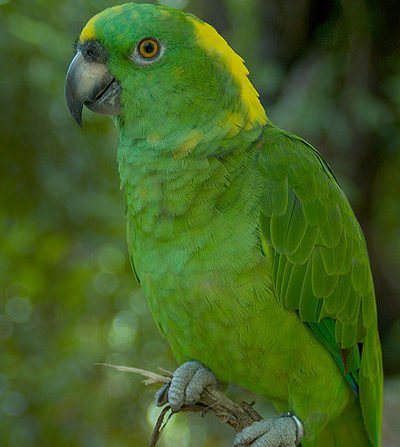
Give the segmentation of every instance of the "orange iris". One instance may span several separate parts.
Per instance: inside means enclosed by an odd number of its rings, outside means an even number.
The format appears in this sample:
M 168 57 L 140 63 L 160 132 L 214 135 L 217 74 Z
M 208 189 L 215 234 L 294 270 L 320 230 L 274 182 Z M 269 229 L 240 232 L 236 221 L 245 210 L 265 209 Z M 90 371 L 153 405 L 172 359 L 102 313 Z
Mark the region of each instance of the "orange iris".
M 160 46 L 156 39 L 150 38 L 145 38 L 140 42 L 138 46 L 138 50 L 141 56 L 148 59 L 154 58 L 158 54 L 160 50 Z

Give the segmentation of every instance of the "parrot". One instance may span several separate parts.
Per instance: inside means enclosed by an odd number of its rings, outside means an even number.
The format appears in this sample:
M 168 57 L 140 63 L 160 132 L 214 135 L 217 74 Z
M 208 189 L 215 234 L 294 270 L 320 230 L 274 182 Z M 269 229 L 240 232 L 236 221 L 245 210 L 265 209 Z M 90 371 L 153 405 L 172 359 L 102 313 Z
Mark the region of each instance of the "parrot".
M 269 119 L 244 62 L 215 28 L 189 13 L 158 4 L 128 3 L 108 8 L 91 18 L 81 31 L 65 80 L 65 99 L 71 116 L 81 126 L 83 108 L 112 117 L 118 136 L 117 166 L 126 205 L 128 251 L 134 273 L 142 288 L 158 328 L 167 341 L 179 365 L 170 384 L 157 393 L 158 404 L 169 403 L 173 411 L 198 401 L 204 388 L 234 383 L 271 401 L 279 415 L 256 422 L 234 436 L 234 447 L 287 447 L 380 446 L 383 385 L 382 359 L 374 287 L 364 235 L 353 211 L 330 166 L 313 146 L 303 139 L 274 125 Z

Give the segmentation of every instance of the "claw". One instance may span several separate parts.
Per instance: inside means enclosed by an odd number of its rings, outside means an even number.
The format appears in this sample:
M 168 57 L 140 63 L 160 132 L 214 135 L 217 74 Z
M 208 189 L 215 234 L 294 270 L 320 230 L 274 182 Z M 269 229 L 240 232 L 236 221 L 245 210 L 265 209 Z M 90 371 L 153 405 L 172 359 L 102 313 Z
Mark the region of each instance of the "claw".
M 161 407 L 168 403 L 168 397 L 169 383 L 166 383 L 155 393 L 155 397 L 156 405 L 160 407 Z

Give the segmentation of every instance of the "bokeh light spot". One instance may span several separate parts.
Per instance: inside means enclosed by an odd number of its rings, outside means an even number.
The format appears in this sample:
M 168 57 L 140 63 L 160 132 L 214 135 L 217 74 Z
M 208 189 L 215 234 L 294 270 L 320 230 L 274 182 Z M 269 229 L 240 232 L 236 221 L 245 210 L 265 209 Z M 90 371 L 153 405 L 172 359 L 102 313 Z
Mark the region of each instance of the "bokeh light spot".
M 112 245 L 106 245 L 100 250 L 99 257 L 99 265 L 102 271 L 108 273 L 113 273 L 117 272 L 122 269 L 125 263 L 125 255 L 123 251 L 117 247 Z
M 118 313 L 115 317 L 112 323 L 109 333 L 108 340 L 111 347 L 115 349 L 124 351 L 132 348 L 133 342 L 136 336 L 137 332 L 137 320 L 133 312 L 124 310 Z
M 11 321 L 18 323 L 22 323 L 30 320 L 32 312 L 32 306 L 31 302 L 29 298 L 16 296 L 11 298 L 7 301 L 5 309 L 6 309 L 6 313 L 9 317 Z
M 10 416 L 19 416 L 24 413 L 28 405 L 26 398 L 20 393 L 14 391 L 6 395 L 1 404 L 1 407 L 4 413 Z
M 118 287 L 119 283 L 119 279 L 115 274 L 109 273 L 99 272 L 94 276 L 93 283 L 94 289 L 100 294 L 105 296 L 110 295 L 115 292 Z

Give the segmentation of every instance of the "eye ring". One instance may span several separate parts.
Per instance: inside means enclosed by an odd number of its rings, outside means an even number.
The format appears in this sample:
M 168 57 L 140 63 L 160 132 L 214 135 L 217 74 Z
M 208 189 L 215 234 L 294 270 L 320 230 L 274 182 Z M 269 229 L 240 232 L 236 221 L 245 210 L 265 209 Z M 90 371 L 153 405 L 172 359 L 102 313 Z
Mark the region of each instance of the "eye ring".
M 147 37 L 140 40 L 135 46 L 132 53 L 129 57 L 134 63 L 140 66 L 144 66 L 152 64 L 159 60 L 164 54 L 165 50 L 165 46 L 157 39 L 153 37 Z
M 145 38 L 140 41 L 137 47 L 138 51 L 138 54 L 143 58 L 147 60 L 152 60 L 156 58 L 159 54 L 161 49 L 161 47 L 159 43 L 156 39 L 152 38 Z

